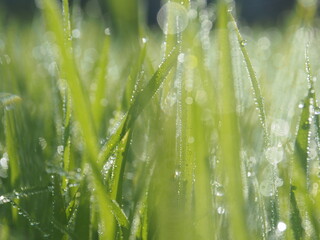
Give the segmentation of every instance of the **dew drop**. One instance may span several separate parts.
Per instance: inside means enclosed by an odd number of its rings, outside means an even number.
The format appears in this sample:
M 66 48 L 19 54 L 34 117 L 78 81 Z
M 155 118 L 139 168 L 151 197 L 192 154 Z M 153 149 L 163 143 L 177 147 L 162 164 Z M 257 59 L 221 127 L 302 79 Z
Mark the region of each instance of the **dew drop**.
M 301 109 L 304 108 L 304 103 L 299 103 L 298 107 Z
M 217 208 L 217 211 L 219 215 L 223 215 L 225 212 L 225 208 L 224 208 L 220 206 L 220 207 Z
M 217 186 L 215 189 L 215 195 L 220 197 L 224 196 L 224 190 L 223 186 Z
M 283 222 L 279 222 L 277 225 L 277 230 L 281 232 L 283 232 L 287 229 L 287 225 Z
M 177 178 L 179 178 L 181 175 L 181 171 L 177 170 L 176 169 L 174 177 Z
M 319 107 L 315 107 L 314 110 L 314 114 L 316 115 L 320 115 L 320 108 Z
M 243 47 L 247 45 L 247 40 L 242 40 L 240 43 L 241 47 Z

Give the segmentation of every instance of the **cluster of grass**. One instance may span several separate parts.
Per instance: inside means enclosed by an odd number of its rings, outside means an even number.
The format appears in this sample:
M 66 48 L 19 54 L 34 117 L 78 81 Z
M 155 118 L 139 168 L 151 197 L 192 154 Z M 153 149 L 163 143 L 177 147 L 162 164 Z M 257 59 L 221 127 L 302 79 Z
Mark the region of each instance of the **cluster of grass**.
M 113 10 L 114 28 L 107 28 L 101 19 L 85 17 L 76 3 L 70 7 L 68 1 L 38 0 L 41 13 L 30 25 L 22 27 L 13 20 L 0 25 L 0 130 L 0 239 L 295 239 L 317 239 L 320 235 L 319 187 L 320 177 L 320 109 L 317 102 L 319 66 L 319 41 L 316 16 L 316 1 L 299 0 L 294 12 L 282 29 L 237 28 L 233 2 L 222 0 L 208 7 L 201 1 L 171 1 L 159 12 L 158 20 L 163 32 L 153 31 L 144 24 L 140 8 L 132 3 L 136 18 L 128 16 L 123 1 L 109 1 Z

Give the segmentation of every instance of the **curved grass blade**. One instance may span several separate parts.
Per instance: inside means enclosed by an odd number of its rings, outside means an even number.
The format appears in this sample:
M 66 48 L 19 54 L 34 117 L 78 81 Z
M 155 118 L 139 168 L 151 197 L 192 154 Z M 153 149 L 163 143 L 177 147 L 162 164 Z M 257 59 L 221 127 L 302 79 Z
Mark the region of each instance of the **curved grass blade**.
M 239 30 L 236 22 L 231 12 L 229 10 L 229 16 L 233 24 L 237 37 L 239 45 L 245 61 L 253 89 L 254 96 L 255 102 L 258 108 L 260 121 L 263 128 L 265 141 L 265 145 L 268 146 L 269 144 L 269 136 L 270 138 L 266 125 L 266 119 L 264 103 L 260 88 L 260 85 L 254 70 L 248 53 L 245 46 L 245 40 L 243 39 Z
M 99 155 L 99 162 L 100 164 L 109 157 L 112 151 L 117 144 L 132 127 L 133 123 L 157 91 L 171 69 L 175 66 L 175 62 L 177 58 L 179 48 L 175 47 L 170 53 L 167 58 L 163 61 L 148 83 L 137 95 L 127 113 L 125 117 L 117 130 L 106 143 L 102 148 Z

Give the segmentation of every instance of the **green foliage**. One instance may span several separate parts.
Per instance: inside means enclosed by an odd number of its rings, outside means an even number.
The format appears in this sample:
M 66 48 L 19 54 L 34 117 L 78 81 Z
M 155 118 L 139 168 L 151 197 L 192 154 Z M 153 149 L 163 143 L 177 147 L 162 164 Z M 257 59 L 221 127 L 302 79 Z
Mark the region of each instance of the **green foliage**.
M 12 20 L 0 24 L 0 182 L 0 239 L 242 239 L 317 239 L 320 233 L 319 187 L 320 125 L 317 92 L 320 86 L 316 79 L 319 74 L 317 27 L 313 27 L 317 5 L 298 0 L 295 12 L 280 29 L 238 28 L 232 9 L 233 2 L 221 0 L 210 6 L 205 6 L 202 1 L 170 1 L 167 6 L 168 13 L 158 18 L 162 31 L 149 29 L 142 18 L 143 7 L 133 0 L 125 8 L 125 1 L 107 0 L 107 4 L 111 10 L 109 28 L 105 28 L 101 12 L 83 13 L 76 2 L 49 0 L 37 1 L 42 11 L 28 26 Z

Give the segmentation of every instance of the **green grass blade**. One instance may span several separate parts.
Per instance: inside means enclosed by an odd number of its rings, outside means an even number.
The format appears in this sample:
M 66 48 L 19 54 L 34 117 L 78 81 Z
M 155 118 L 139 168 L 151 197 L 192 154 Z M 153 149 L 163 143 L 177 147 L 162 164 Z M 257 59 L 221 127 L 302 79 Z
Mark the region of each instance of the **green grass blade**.
M 218 27 L 219 33 L 218 37 L 220 53 L 219 56 L 219 81 L 221 84 L 218 95 L 219 107 L 220 108 L 219 117 L 221 124 L 219 131 L 219 144 L 221 148 L 221 159 L 223 165 L 224 177 L 226 182 L 225 186 L 228 211 L 229 211 L 228 218 L 230 222 L 230 229 L 232 238 L 240 239 L 242 240 L 249 239 L 244 208 L 244 202 L 241 170 L 240 145 L 240 140 L 236 110 L 236 104 L 232 68 L 230 64 L 231 62 L 231 49 L 229 37 L 228 22 L 228 6 L 224 1 L 220 1 L 218 8 Z
M 71 95 L 72 103 L 73 108 L 76 119 L 79 121 L 84 139 L 86 143 L 87 149 L 90 153 L 90 157 L 93 158 L 98 155 L 97 140 L 96 132 L 88 99 L 78 75 L 72 54 L 72 50 L 69 44 L 66 44 L 64 31 L 63 28 L 64 25 L 61 21 L 61 15 L 58 7 L 55 1 L 49 0 L 47 1 L 43 1 L 44 5 L 44 15 L 49 28 L 53 31 L 56 37 L 56 41 L 59 49 L 60 55 L 59 59 L 61 68 L 62 76 L 66 78 Z M 66 11 L 68 9 L 63 9 Z M 66 35 L 69 36 L 69 33 Z
M 290 193 L 290 204 L 291 208 L 290 217 L 290 221 L 294 235 L 295 239 L 297 240 L 304 239 L 304 230 L 302 226 L 302 221 L 300 213 L 296 199 L 293 186 L 291 186 Z
M 99 157 L 99 162 L 105 161 L 110 155 L 112 151 L 118 142 L 119 142 L 132 126 L 134 122 L 139 115 L 145 107 L 149 102 L 159 88 L 169 72 L 175 64 L 177 58 L 178 52 L 178 47 L 175 47 L 171 52 L 167 58 L 163 61 L 146 86 L 138 93 L 134 101 L 128 111 L 128 112 L 116 131 L 106 143 L 101 150 Z
M 265 144 L 267 147 L 269 144 L 269 136 L 270 138 L 267 128 L 266 121 L 266 117 L 264 103 L 263 97 L 261 93 L 260 86 L 259 82 L 257 78 L 252 64 L 248 53 L 246 49 L 246 40 L 243 39 L 236 22 L 231 12 L 229 10 L 229 16 L 232 22 L 235 29 L 239 45 L 244 58 L 245 63 L 248 71 L 252 86 L 254 95 L 255 103 L 259 112 L 259 116 L 262 127 L 264 132 Z
M 96 84 L 97 88 L 95 94 L 95 98 L 93 104 L 93 111 L 95 122 L 97 125 L 97 129 L 100 129 L 102 124 L 102 118 L 104 107 L 103 109 L 102 103 L 106 98 L 106 88 L 107 82 L 106 78 L 107 72 L 107 67 L 109 59 L 110 37 L 111 36 L 106 36 L 104 42 L 103 48 L 102 50 L 101 57 L 100 57 L 96 72 Z

